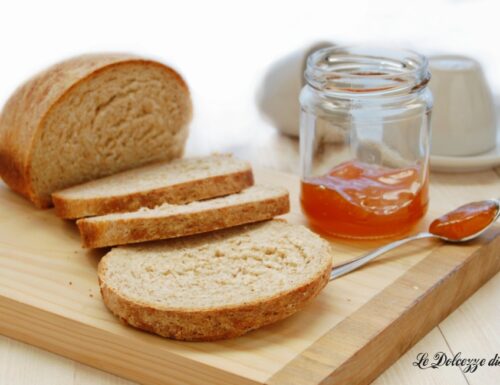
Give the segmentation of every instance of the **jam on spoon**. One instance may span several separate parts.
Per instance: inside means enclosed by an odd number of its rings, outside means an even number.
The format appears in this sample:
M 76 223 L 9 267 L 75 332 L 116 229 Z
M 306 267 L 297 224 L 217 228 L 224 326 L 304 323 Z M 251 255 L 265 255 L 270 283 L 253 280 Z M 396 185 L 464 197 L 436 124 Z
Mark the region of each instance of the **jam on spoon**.
M 414 240 L 426 238 L 437 238 L 446 242 L 465 242 L 473 239 L 477 237 L 493 224 L 500 217 L 500 200 L 496 199 L 492 199 L 483 201 L 470 203 L 462 206 L 440 217 L 431 223 L 429 232 L 424 232 L 413 235 L 388 244 L 360 257 L 332 268 L 330 275 L 330 281 L 355 270 L 371 261 L 381 255 L 395 248 Z
M 485 200 L 487 201 L 474 202 L 464 205 L 440 217 L 432 222 L 429 229 L 430 233 L 452 240 L 457 241 L 475 234 L 482 230 L 494 220 L 498 210 L 497 204 L 493 201 Z

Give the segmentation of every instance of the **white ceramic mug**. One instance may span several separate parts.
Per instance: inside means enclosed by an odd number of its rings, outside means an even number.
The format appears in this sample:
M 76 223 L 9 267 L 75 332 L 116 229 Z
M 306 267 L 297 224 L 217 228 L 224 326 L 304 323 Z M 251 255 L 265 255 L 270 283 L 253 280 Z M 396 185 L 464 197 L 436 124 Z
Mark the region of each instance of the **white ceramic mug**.
M 465 156 L 476 155 L 490 150 L 496 146 L 496 118 L 492 95 L 479 64 L 476 60 L 468 57 L 455 55 L 441 55 L 431 57 L 429 63 L 432 77 L 429 85 L 434 97 L 434 104 L 431 121 L 432 127 L 431 154 L 445 156 Z
M 299 95 L 304 84 L 304 80 L 303 76 L 308 55 L 316 50 L 334 45 L 329 42 L 318 42 L 297 50 L 281 58 L 270 66 L 263 80 L 257 95 L 258 107 L 263 114 L 277 129 L 286 134 L 295 137 L 299 137 L 299 118 L 300 114 Z

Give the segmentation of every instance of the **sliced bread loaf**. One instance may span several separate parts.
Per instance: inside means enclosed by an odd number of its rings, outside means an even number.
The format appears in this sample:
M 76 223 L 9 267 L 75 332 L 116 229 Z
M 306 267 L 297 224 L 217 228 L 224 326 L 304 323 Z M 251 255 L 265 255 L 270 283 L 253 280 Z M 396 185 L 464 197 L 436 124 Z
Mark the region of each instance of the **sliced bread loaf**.
M 136 211 L 143 207 L 152 208 L 164 203 L 179 204 L 235 193 L 253 184 L 253 176 L 250 164 L 246 162 L 235 158 L 228 154 L 216 154 L 211 156 L 181 159 L 170 162 L 159 163 L 141 167 L 92 181 L 53 193 L 52 197 L 57 215 L 63 218 L 80 218 L 118 212 Z
M 288 190 L 282 188 L 259 186 L 253 186 L 238 193 L 218 198 L 194 202 L 184 205 L 178 205 L 164 204 L 152 209 L 141 209 L 134 212 L 110 214 L 102 216 L 80 219 L 76 222 L 83 240 L 83 247 L 94 248 L 135 243 L 146 241 L 173 238 L 216 230 L 269 219 L 288 212 L 290 207 Z
M 90 180 L 155 161 L 168 160 L 181 157 L 188 132 L 188 126 L 192 113 L 192 108 L 188 86 L 176 71 L 160 63 L 125 54 L 96 54 L 76 57 L 57 64 L 40 73 L 19 88 L 7 102 L 0 116 L 0 175 L 11 188 L 27 197 L 38 207 L 47 207 L 51 205 L 50 194 L 55 191 Z
M 180 239 L 114 248 L 100 260 L 98 274 L 104 304 L 117 316 L 129 325 L 170 338 L 193 341 L 205 341 L 232 338 L 289 316 L 301 309 L 321 291 L 328 281 L 331 265 L 330 244 L 302 226 L 290 224 L 280 220 L 274 220 Z

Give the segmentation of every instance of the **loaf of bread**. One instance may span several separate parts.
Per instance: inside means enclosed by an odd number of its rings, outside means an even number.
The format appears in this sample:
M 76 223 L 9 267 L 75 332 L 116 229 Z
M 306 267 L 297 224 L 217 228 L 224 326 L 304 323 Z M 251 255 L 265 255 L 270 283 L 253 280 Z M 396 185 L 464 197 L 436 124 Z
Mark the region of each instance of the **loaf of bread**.
M 20 87 L 7 102 L 0 116 L 0 175 L 10 187 L 28 198 L 38 207 L 50 207 L 52 192 L 90 180 L 155 161 L 173 159 L 182 156 L 192 112 L 190 96 L 187 85 L 177 72 L 161 63 L 123 54 L 97 54 L 76 57 L 57 64 L 39 74 Z
M 102 258 L 98 266 L 98 274 L 103 300 L 112 313 L 131 326 L 174 339 L 194 341 L 205 341 L 232 338 L 289 316 L 301 309 L 322 290 L 328 281 L 331 268 L 330 244 L 302 226 L 289 224 L 279 219 L 183 238 L 114 248 Z
M 143 209 L 133 212 L 111 214 L 89 218 L 79 219 L 77 223 L 83 242 L 83 247 L 94 248 L 127 244 L 178 237 L 206 232 L 269 219 L 287 213 L 290 207 L 288 190 L 282 188 L 263 186 L 254 186 L 237 193 L 218 198 L 194 202 L 184 205 L 177 205 L 165 204 L 152 209 Z
M 179 159 L 171 162 L 165 162 L 144 166 L 78 185 L 52 194 L 57 216 L 69 219 L 100 215 L 111 213 L 135 211 L 141 208 L 152 208 L 164 203 L 179 204 L 231 194 L 253 185 L 253 173 L 249 163 L 235 158 L 228 154 L 215 154 L 209 156 Z

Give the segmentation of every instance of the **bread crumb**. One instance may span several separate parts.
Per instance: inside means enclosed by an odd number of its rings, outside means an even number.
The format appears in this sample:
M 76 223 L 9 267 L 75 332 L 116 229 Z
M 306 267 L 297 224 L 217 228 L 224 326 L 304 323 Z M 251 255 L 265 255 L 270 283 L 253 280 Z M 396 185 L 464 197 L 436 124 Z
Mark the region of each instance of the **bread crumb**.
M 277 250 L 277 248 L 275 247 L 267 247 L 265 250 L 265 254 L 268 255 L 274 254 Z

